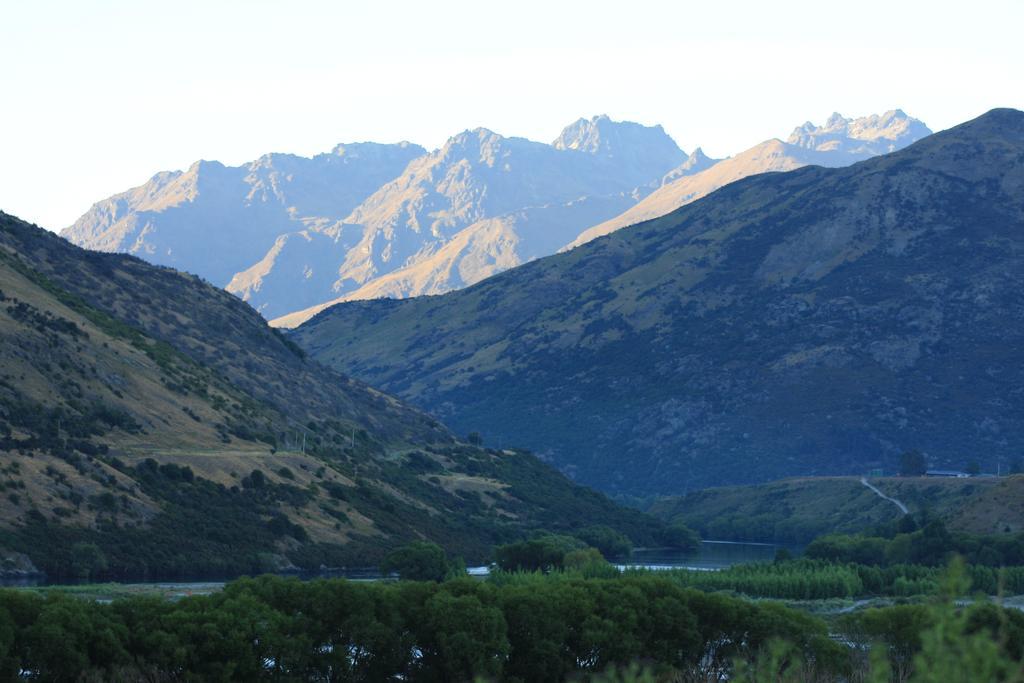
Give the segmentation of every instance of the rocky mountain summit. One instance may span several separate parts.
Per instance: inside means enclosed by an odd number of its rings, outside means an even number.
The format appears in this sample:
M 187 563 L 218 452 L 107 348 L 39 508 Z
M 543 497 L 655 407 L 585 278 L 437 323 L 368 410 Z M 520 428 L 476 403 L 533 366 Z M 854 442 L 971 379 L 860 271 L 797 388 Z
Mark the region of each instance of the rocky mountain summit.
M 787 140 L 787 144 L 819 152 L 836 152 L 866 157 L 893 152 L 932 133 L 921 121 L 908 116 L 900 109 L 889 111 L 881 115 L 872 115 L 855 119 L 844 118 L 840 113 L 833 113 L 823 126 L 815 126 L 812 122 L 807 122 L 794 130 Z

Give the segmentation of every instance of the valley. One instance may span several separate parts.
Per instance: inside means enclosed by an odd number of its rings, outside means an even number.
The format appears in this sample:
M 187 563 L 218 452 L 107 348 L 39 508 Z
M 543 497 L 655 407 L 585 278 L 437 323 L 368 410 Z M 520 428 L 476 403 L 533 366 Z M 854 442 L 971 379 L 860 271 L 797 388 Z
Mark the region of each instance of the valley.
M 0 678 L 41 680 L 680 681 L 901 681 L 1006 680 L 1024 659 L 1024 480 L 1020 468 L 1021 227 L 1024 214 L 1024 113 L 1002 109 L 938 134 L 897 110 L 856 120 L 837 115 L 722 161 L 681 151 L 660 127 L 580 118 L 549 146 L 474 128 L 430 153 L 414 145 L 345 145 L 311 159 L 275 154 L 236 168 L 205 161 L 98 204 L 67 235 L 102 249 L 91 252 L 6 213 L 0 217 L 0 579 L 19 588 L 0 588 Z M 221 258 L 234 232 L 248 234 L 244 252 Z

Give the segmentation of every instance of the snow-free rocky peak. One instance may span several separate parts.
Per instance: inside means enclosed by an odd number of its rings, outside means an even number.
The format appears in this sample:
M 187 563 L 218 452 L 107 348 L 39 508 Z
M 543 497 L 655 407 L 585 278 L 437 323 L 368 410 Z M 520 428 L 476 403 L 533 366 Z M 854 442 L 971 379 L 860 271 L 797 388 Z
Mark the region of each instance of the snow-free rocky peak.
M 661 125 L 649 126 L 627 121 L 613 121 L 605 114 L 586 119 L 581 118 L 564 128 L 560 135 L 553 141 L 552 146 L 559 150 L 569 150 L 582 152 L 605 158 L 616 163 L 640 184 L 648 182 L 656 169 L 673 168 L 686 161 L 687 156 L 664 130 Z
M 822 127 L 816 126 L 809 121 L 796 128 L 787 140 L 788 144 L 816 151 L 879 154 L 892 152 L 931 133 L 921 120 L 910 117 L 900 109 L 888 111 L 881 115 L 871 115 L 853 119 L 844 117 L 838 113 L 833 113 Z

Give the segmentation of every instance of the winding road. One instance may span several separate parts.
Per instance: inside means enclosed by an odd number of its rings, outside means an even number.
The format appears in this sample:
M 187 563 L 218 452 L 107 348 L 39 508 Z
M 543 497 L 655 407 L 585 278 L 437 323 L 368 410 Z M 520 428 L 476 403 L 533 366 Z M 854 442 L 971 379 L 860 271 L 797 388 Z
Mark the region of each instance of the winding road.
M 890 502 L 897 506 L 903 514 L 909 514 L 908 508 L 900 501 L 894 498 L 885 495 L 877 488 L 867 481 L 866 477 L 861 477 L 860 482 L 866 487 L 872 491 L 881 498 Z

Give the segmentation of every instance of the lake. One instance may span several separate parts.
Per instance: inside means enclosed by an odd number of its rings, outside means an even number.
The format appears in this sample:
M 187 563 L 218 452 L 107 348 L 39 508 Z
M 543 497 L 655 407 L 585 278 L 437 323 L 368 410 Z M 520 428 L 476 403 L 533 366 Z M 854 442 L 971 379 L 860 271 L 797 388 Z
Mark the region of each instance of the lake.
M 615 563 L 620 568 L 642 568 L 656 570 L 685 568 L 689 569 L 710 571 L 724 569 L 737 564 L 773 561 L 777 550 L 784 548 L 796 556 L 802 548 L 771 544 L 722 541 L 703 541 L 697 550 L 688 552 L 668 549 L 636 549 L 629 561 Z

